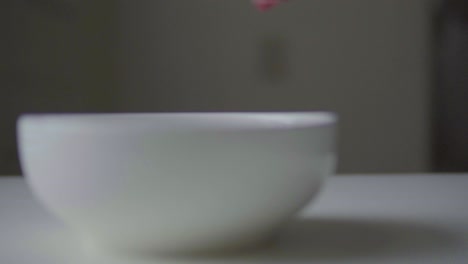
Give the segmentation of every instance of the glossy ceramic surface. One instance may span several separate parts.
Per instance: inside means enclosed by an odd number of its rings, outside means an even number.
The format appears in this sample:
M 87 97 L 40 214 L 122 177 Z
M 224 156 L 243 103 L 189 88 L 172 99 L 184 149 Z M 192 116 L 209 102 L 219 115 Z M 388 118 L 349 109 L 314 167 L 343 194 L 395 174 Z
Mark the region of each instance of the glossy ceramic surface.
M 183 113 L 161 114 L 107 114 L 25 115 L 17 122 L 21 164 L 29 185 L 41 202 L 74 229 L 87 244 L 96 248 L 119 252 L 175 254 L 239 249 L 254 246 L 268 238 L 286 221 L 314 197 L 326 176 L 333 173 L 335 165 L 335 134 L 336 118 L 332 113 L 318 112 L 300 113 Z

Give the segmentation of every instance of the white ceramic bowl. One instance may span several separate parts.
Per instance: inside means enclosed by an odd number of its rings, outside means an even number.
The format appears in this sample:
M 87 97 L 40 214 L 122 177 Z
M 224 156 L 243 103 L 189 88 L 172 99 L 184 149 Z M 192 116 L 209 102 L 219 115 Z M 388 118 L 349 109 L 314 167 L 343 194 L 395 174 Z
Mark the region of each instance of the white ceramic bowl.
M 54 114 L 22 116 L 18 122 L 20 155 L 23 171 L 31 188 L 43 204 L 77 231 L 85 240 L 98 248 L 129 252 L 189 253 L 250 247 L 266 239 L 316 194 L 324 178 L 335 170 L 335 130 L 336 118 L 333 113 L 319 112 L 296 113 L 178 113 L 156 114 Z

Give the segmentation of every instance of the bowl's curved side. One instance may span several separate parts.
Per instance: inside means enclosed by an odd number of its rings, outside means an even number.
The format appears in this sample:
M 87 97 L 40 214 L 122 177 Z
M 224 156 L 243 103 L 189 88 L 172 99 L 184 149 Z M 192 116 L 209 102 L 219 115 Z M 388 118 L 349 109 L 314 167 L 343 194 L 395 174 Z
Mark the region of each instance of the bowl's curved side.
M 334 125 L 286 130 L 229 132 L 171 133 L 138 133 L 126 131 L 108 134 L 104 131 L 55 133 L 43 127 L 25 122 L 19 124 L 20 158 L 24 172 L 33 191 L 46 206 L 86 238 L 102 246 L 119 250 L 137 251 L 184 252 L 214 250 L 251 245 L 263 240 L 304 205 L 317 193 L 324 178 L 334 171 Z

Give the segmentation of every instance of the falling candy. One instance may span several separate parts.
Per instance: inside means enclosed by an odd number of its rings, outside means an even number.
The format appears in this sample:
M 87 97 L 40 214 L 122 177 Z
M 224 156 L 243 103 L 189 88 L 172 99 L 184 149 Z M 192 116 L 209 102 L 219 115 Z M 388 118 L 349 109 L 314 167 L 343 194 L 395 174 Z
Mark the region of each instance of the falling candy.
M 261 11 L 265 11 L 283 2 L 285 2 L 288 0 L 252 0 L 253 4 Z

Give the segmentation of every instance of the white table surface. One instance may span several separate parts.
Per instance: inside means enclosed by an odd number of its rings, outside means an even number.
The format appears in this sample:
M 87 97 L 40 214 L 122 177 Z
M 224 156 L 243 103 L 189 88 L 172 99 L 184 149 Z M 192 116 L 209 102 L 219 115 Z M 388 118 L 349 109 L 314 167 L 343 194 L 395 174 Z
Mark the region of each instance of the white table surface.
M 448 175 L 400 175 L 338 176 L 330 178 L 318 200 L 303 211 L 300 217 L 293 221 L 274 245 L 269 248 L 245 255 L 227 258 L 205 259 L 146 259 L 84 254 L 72 233 L 55 218 L 45 211 L 34 199 L 22 178 L 16 177 L 0 177 L 0 263 L 11 264 L 69 264 L 99 264 L 200 263 L 259 263 L 263 264 L 302 263 L 380 263 L 424 263 L 463 264 L 468 263 L 468 174 Z

